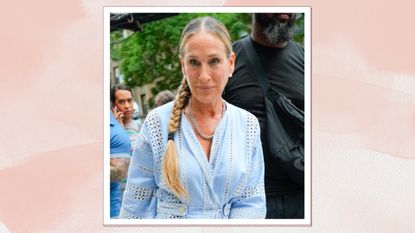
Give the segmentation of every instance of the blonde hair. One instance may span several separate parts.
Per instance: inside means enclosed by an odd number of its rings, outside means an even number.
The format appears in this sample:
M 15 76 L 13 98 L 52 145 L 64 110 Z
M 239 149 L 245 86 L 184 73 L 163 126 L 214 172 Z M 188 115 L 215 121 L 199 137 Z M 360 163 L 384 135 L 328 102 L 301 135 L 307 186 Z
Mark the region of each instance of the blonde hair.
M 219 21 L 212 17 L 208 16 L 194 19 L 189 22 L 185 27 L 181 35 L 181 40 L 179 50 L 180 57 L 184 55 L 184 48 L 186 43 L 189 38 L 198 32 L 204 31 L 209 33 L 217 37 L 225 44 L 227 57 L 229 57 L 232 52 L 232 47 L 231 38 L 229 33 L 227 29 L 222 22 Z
M 173 135 L 177 132 L 180 126 L 180 123 L 182 111 L 189 101 L 190 95 L 191 97 L 191 92 L 186 80 L 184 78 L 179 88 L 178 93 L 175 99 L 173 109 L 170 117 L 169 126 L 169 138 L 166 147 L 162 166 L 163 176 L 168 187 L 178 196 L 186 196 L 187 194 L 186 190 L 181 184 L 179 179 L 178 168 L 177 154 L 175 144 L 173 139 Z
M 184 77 L 178 91 L 178 93 L 175 98 L 172 112 L 170 116 L 169 127 L 169 134 L 164 156 L 162 168 L 163 177 L 166 184 L 173 192 L 177 196 L 187 196 L 187 191 L 180 182 L 178 170 L 178 162 L 176 148 L 173 135 L 179 130 L 182 112 L 188 103 L 191 96 L 191 92 L 185 77 Z M 191 20 L 185 27 L 181 35 L 181 39 L 179 51 L 179 55 L 183 57 L 185 52 L 184 49 L 186 43 L 190 37 L 198 32 L 203 31 L 208 32 L 218 37 L 225 45 L 227 57 L 229 57 L 232 52 L 232 48 L 231 39 L 228 31 L 224 25 L 219 21 L 211 17 L 203 17 Z

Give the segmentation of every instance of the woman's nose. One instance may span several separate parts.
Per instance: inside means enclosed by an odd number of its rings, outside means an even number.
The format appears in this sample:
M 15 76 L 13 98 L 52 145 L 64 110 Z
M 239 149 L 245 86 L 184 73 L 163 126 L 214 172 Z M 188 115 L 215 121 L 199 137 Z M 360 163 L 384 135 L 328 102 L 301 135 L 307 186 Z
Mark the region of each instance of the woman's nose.
M 211 76 L 210 78 L 209 70 L 207 66 L 208 65 L 202 65 L 201 70 L 201 72 L 199 76 L 199 80 L 202 82 L 206 82 L 210 80 Z

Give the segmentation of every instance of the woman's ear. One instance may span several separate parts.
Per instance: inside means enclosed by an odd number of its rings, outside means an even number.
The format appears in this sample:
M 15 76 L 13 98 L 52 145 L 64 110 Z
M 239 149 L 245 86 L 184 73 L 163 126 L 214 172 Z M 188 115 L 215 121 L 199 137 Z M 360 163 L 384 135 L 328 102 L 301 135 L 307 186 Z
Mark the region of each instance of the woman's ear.
M 235 64 L 235 62 L 236 56 L 234 52 L 232 52 L 229 57 L 229 64 L 228 68 L 229 76 L 231 77 L 234 70 Z
M 181 56 L 179 57 L 181 66 L 182 75 L 185 76 L 186 72 L 185 71 L 185 61 L 183 57 Z

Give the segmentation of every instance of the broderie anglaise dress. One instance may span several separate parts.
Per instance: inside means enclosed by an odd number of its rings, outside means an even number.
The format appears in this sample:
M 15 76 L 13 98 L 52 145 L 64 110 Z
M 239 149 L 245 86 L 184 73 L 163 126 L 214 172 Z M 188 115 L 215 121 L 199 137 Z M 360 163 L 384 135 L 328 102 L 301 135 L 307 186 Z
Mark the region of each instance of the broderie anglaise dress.
M 266 210 L 264 187 L 264 164 L 258 120 L 250 113 L 227 103 L 227 109 L 214 133 L 209 162 L 191 126 L 183 112 L 180 129 L 174 136 L 178 156 L 179 174 L 182 183 L 189 194 L 187 198 L 177 198 L 163 182 L 161 167 L 167 140 L 169 118 L 173 104 L 169 103 L 153 110 L 149 113 L 139 134 L 130 165 L 127 182 L 120 214 L 120 218 L 197 218 L 201 219 L 214 218 L 241 218 L 246 219 L 265 218 Z

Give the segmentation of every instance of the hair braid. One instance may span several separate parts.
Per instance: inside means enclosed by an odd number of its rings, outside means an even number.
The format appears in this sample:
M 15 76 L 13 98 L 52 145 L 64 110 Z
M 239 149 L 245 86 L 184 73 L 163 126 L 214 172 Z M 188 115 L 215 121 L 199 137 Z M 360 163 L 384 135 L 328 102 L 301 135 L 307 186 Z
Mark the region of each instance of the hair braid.
M 176 147 L 173 139 L 169 137 L 165 151 L 163 162 L 163 175 L 165 182 L 169 188 L 173 191 L 175 195 L 180 196 L 187 196 L 187 192 L 180 182 L 178 171 L 178 165 Z M 187 82 L 184 78 L 180 87 L 179 88 L 178 93 L 175 99 L 173 108 L 172 112 L 170 116 L 169 127 L 169 135 L 177 132 L 179 128 L 181 119 L 182 111 L 189 101 L 191 94 L 189 86 L 188 87 Z

